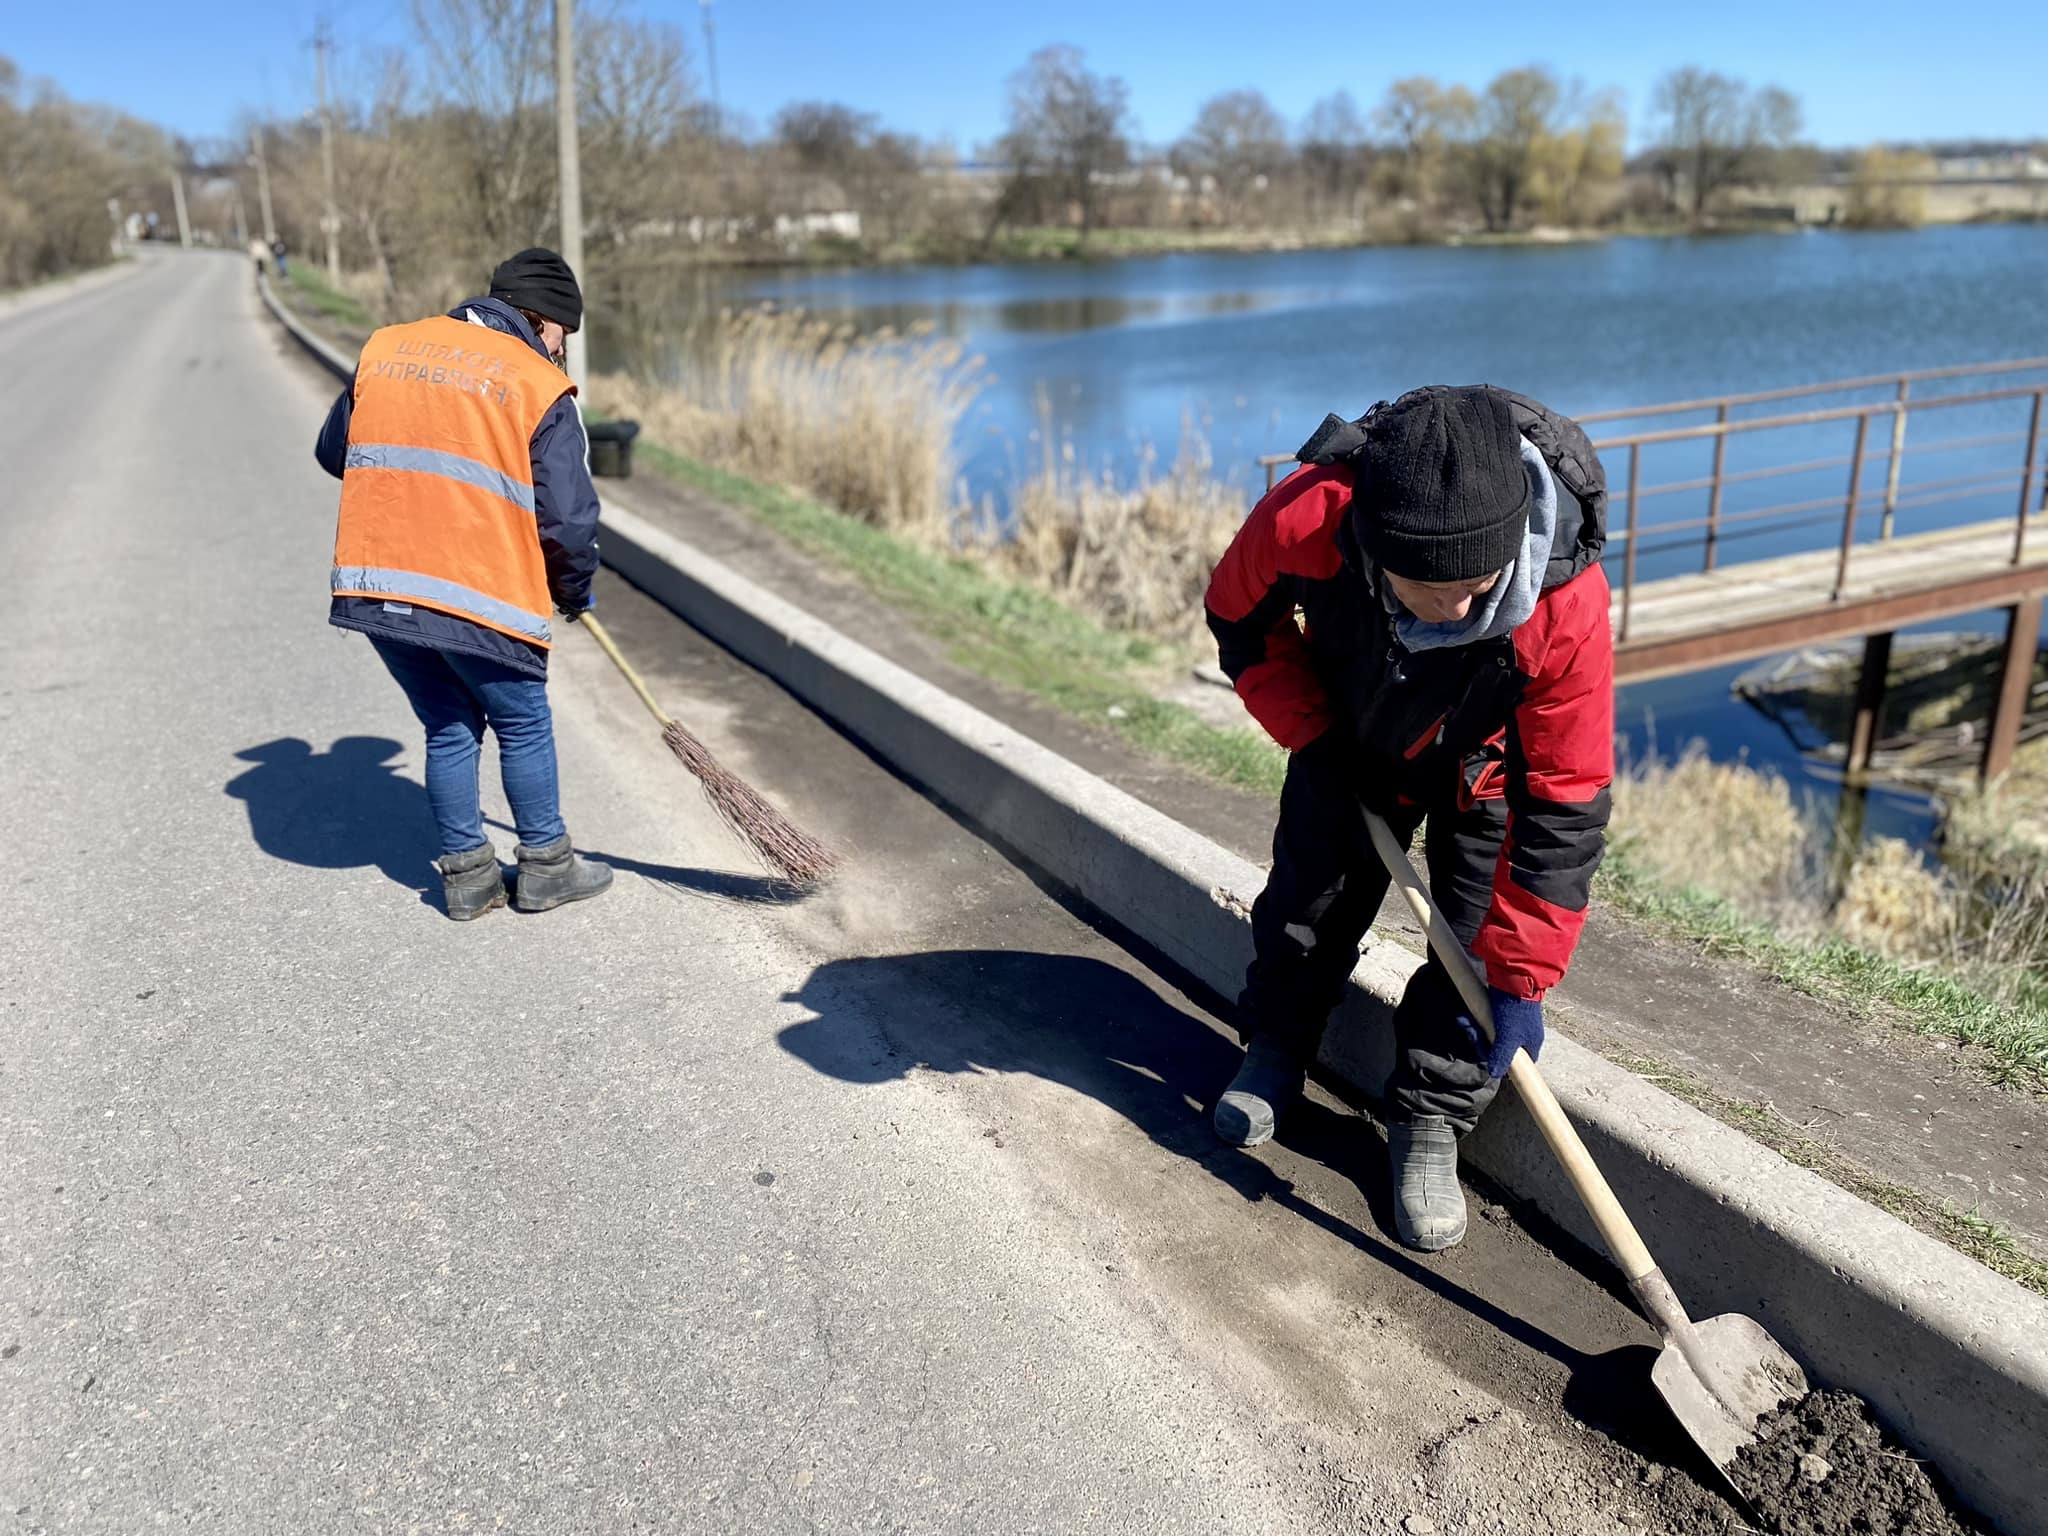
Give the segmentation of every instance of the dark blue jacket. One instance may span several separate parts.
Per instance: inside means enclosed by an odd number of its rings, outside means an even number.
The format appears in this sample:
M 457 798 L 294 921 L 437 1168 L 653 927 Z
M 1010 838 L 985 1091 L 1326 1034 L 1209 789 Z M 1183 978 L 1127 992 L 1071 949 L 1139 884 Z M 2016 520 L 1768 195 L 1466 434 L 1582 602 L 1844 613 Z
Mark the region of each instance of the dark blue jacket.
M 590 586 L 599 562 L 597 539 L 600 504 L 589 472 L 587 440 L 574 397 L 565 393 L 542 420 L 530 442 L 538 532 L 554 605 L 565 613 L 574 614 L 591 606 Z M 548 654 L 544 649 L 469 620 L 416 605 L 401 614 L 376 598 L 334 597 L 329 622 L 381 638 L 487 658 L 534 677 L 546 678 Z M 315 456 L 322 467 L 338 478 L 343 474 L 355 388 L 354 382 L 339 395 L 319 435 Z M 478 321 L 521 340 L 546 355 L 529 323 L 511 306 L 489 297 L 467 301 L 449 312 L 452 319 Z

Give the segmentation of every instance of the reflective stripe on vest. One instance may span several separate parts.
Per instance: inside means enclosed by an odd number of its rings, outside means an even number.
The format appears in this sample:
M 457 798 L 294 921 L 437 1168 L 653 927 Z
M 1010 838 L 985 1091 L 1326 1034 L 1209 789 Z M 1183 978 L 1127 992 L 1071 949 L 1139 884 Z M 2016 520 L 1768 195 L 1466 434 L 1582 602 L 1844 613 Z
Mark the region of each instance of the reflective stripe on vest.
M 411 603 L 446 612 L 544 649 L 552 642 L 550 577 L 538 532 L 532 458 L 532 435 L 571 386 L 566 376 L 520 337 L 447 316 L 380 329 L 365 343 L 357 367 L 331 578 L 333 594 Z
M 390 444 L 365 444 L 350 444 L 345 457 L 345 468 L 378 468 L 417 472 L 452 479 L 481 488 L 510 501 L 531 515 L 536 510 L 533 488 L 482 462 L 447 451 Z
M 336 566 L 332 573 L 332 595 L 341 596 L 395 598 L 483 618 L 493 626 L 546 645 L 551 642 L 551 625 L 545 617 L 529 613 L 457 583 L 402 570 Z

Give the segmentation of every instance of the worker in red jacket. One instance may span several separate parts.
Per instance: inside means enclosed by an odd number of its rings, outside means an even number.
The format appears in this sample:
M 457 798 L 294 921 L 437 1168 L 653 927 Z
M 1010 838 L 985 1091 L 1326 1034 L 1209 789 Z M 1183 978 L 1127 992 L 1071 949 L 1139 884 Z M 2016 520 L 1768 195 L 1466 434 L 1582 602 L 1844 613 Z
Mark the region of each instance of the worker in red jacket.
M 1255 952 L 1239 1002 L 1247 1060 L 1213 1112 L 1217 1134 L 1234 1145 L 1259 1145 L 1295 1099 L 1390 882 L 1367 836 L 1361 806 L 1379 812 L 1405 844 L 1426 823 L 1428 876 L 1439 907 L 1486 975 L 1497 1029 L 1490 1049 L 1436 960 L 1415 974 L 1394 1016 L 1397 1059 L 1386 1106 L 1400 1240 L 1426 1252 L 1456 1245 L 1467 1228 L 1455 1148 L 1493 1096 L 1518 1046 L 1534 1057 L 1543 1043 L 1542 997 L 1564 974 L 1584 921 L 1591 879 L 1602 857 L 1614 760 L 1609 586 L 1598 563 L 1605 536 L 1605 474 L 1582 428 L 1532 400 L 1490 386 L 1430 386 L 1377 406 L 1356 423 L 1331 416 L 1298 455 L 1304 465 L 1261 500 L 1212 575 L 1206 610 L 1224 668 L 1253 717 L 1292 755 L 1281 796 L 1270 877 L 1252 912 Z

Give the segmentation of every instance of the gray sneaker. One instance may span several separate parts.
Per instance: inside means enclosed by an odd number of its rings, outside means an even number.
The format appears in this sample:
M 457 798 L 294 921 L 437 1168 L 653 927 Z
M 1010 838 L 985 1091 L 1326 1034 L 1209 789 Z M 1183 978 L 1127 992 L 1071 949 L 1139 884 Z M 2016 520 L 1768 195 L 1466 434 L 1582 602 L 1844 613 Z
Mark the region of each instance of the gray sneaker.
M 444 895 L 447 915 L 456 922 L 473 920 L 506 903 L 507 893 L 494 846 L 488 843 L 462 853 L 443 856 L 437 863 L 444 880 Z
M 1212 1122 L 1220 1140 L 1238 1147 L 1256 1147 L 1273 1137 L 1278 1116 L 1289 1108 L 1303 1091 L 1305 1074 L 1301 1063 L 1265 1036 L 1256 1036 L 1251 1042 L 1242 1067 L 1214 1108 Z
M 1428 1115 L 1388 1125 L 1388 1141 L 1393 1175 L 1397 1237 L 1407 1247 L 1426 1252 L 1442 1251 L 1459 1244 L 1467 1233 L 1466 1203 L 1457 1176 L 1457 1138 L 1445 1117 Z
M 519 866 L 513 905 L 521 912 L 536 913 L 595 896 L 609 888 L 614 876 L 609 866 L 586 859 L 574 852 L 569 836 L 565 834 L 554 842 L 534 849 L 521 844 L 515 849 Z

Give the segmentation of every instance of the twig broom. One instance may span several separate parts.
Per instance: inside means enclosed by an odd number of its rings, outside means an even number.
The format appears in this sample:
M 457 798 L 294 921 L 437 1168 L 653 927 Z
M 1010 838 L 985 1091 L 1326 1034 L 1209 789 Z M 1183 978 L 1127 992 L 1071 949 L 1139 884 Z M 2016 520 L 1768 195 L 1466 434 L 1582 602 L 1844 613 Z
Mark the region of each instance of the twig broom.
M 664 743 L 700 783 L 708 800 L 721 817 L 766 863 L 797 884 L 812 884 L 830 873 L 839 863 L 836 853 L 789 821 L 783 814 L 748 783 L 719 764 L 705 745 L 681 724 L 667 715 L 602 625 L 587 612 L 578 620 L 617 667 L 662 728 Z

